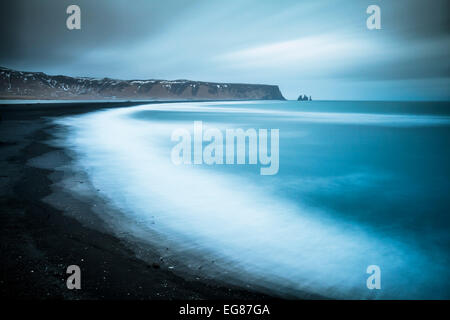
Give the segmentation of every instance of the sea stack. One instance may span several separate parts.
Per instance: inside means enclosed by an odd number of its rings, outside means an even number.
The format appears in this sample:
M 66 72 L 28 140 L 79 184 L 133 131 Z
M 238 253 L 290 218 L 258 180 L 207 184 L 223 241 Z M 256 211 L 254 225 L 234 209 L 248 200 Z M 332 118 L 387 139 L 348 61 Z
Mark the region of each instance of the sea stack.
M 311 95 L 308 99 L 308 96 L 304 95 L 300 95 L 297 100 L 300 101 L 312 101 Z

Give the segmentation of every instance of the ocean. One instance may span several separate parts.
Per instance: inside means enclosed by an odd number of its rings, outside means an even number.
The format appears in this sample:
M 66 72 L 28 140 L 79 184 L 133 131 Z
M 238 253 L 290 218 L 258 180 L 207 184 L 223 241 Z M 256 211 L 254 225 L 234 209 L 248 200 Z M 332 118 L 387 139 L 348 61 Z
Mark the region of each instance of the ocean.
M 54 120 L 68 129 L 63 144 L 74 151 L 76 165 L 87 174 L 92 184 L 109 203 L 122 212 L 123 216 L 111 217 L 105 212 L 105 220 L 114 219 L 114 224 L 124 236 L 137 237 L 154 244 L 173 249 L 174 261 L 184 254 L 195 262 L 185 264 L 199 270 L 200 261 L 206 265 L 202 270 L 204 276 L 258 287 L 277 294 L 301 297 L 306 292 L 333 298 L 356 299 L 450 299 L 449 271 L 450 249 L 450 103 L 446 102 L 270 101 L 244 102 L 167 103 L 105 110 Z M 177 142 L 171 138 L 176 129 L 194 133 L 194 122 L 201 122 L 204 129 L 211 128 L 224 134 L 229 129 L 277 129 L 279 133 L 277 174 L 261 175 L 261 164 L 249 164 L 250 151 L 246 152 L 246 164 L 174 164 L 171 153 Z M 367 268 L 374 265 L 379 267 L 380 288 L 369 289 Z M 167 243 L 156 242 L 145 229 L 158 233 Z

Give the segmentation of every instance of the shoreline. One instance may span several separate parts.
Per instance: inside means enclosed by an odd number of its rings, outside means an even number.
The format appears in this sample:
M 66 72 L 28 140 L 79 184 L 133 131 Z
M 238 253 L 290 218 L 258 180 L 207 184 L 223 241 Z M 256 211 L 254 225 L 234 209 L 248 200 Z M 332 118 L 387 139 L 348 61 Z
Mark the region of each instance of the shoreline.
M 48 144 L 49 140 L 54 139 L 57 126 L 45 118 L 78 114 L 110 107 L 120 107 L 143 104 L 149 102 L 111 103 L 89 103 L 39 105 L 23 108 L 12 105 L 0 106 L 1 122 L 0 161 L 3 167 L 0 179 L 1 223 L 1 248 L 2 276 L 0 282 L 0 294 L 3 298 L 16 299 L 159 299 L 167 300 L 228 299 L 257 300 L 275 298 L 257 290 L 244 288 L 197 276 L 187 277 L 181 272 L 170 270 L 160 260 L 157 248 L 146 247 L 147 261 L 140 260 L 124 241 L 104 228 L 97 228 L 103 222 L 92 209 L 95 203 L 86 203 L 66 192 L 66 198 L 59 198 L 60 202 L 83 219 L 78 219 L 51 205 L 45 199 L 54 194 L 55 185 L 65 176 L 55 167 L 62 166 L 71 166 L 71 158 L 65 149 Z M 79 265 L 82 271 L 82 290 L 68 290 L 66 286 L 66 267 L 73 264 Z M 53 154 L 51 163 L 46 163 L 47 168 L 31 165 L 37 158 L 49 154 Z M 89 227 L 89 222 L 97 227 Z

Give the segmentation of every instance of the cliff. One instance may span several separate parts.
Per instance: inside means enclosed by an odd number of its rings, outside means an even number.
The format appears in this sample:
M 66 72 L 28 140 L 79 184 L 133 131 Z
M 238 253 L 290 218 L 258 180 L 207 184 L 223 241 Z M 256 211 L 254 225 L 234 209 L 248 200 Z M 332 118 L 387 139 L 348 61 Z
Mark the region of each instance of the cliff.
M 120 80 L 107 78 L 99 79 L 95 78 L 71 77 L 59 75 L 53 76 L 40 72 L 22 72 L 0 67 L 0 99 L 53 99 L 88 100 L 92 99 L 99 100 L 107 99 L 146 100 L 285 100 L 277 86 L 271 85 L 223 83 L 218 83 L 183 80 Z

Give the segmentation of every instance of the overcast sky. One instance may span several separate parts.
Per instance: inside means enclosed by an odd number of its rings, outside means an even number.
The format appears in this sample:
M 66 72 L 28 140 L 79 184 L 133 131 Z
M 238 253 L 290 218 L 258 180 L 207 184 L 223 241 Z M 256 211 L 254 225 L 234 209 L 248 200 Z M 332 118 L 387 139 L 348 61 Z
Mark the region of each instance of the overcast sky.
M 0 6 L 0 30 L 1 38 L 0 65 L 20 70 L 79 76 L 105 77 L 129 79 L 187 79 L 209 81 L 278 84 L 286 98 L 295 99 L 302 92 L 318 99 L 409 100 L 450 99 L 450 0 L 350 0 L 346 1 L 332 0 L 153 0 L 41 0 L 37 1 L 15 0 L 2 0 Z M 75 3 L 81 7 L 81 30 L 69 31 L 66 27 L 66 7 Z M 374 3 L 381 7 L 381 30 L 367 30 L 366 25 L 366 8 Z

